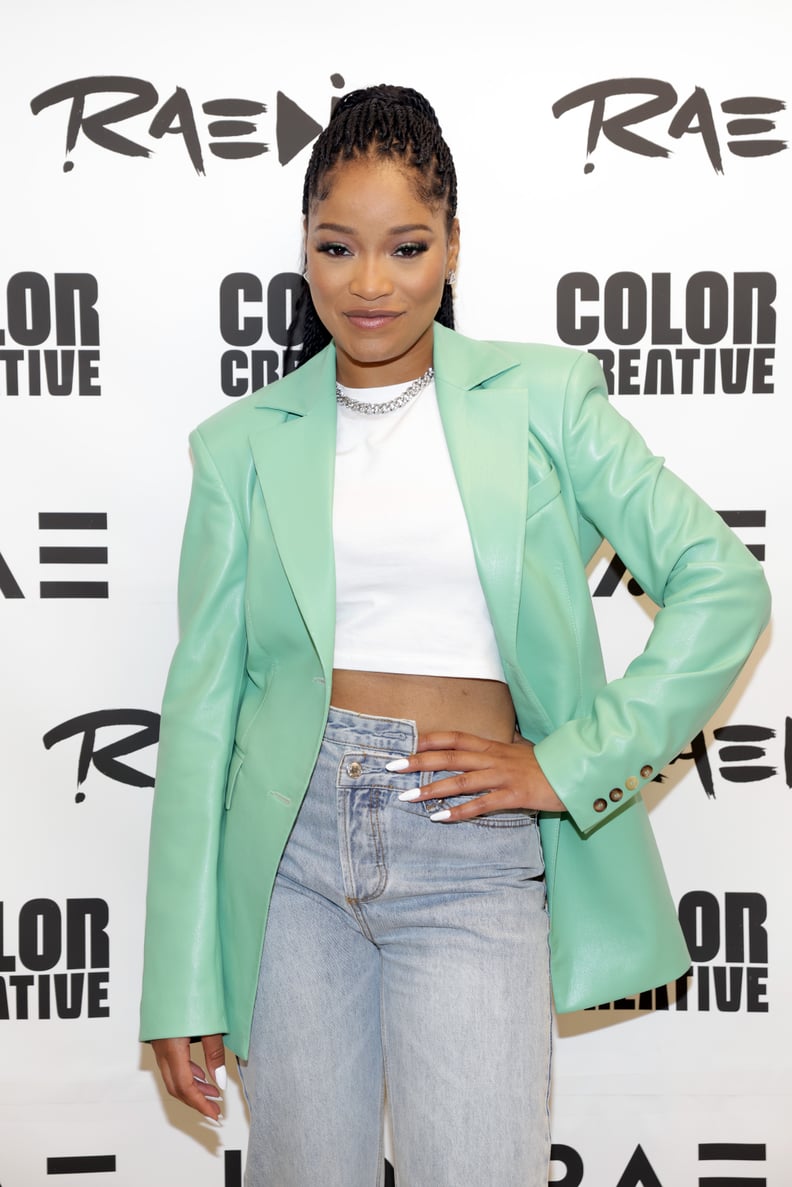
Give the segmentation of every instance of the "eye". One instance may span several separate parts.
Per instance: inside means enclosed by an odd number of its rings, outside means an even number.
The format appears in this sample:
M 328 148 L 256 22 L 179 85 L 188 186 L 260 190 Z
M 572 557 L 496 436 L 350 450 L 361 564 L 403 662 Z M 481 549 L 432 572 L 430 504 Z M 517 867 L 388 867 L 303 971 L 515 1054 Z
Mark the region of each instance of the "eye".
M 316 247 L 316 251 L 335 257 L 342 257 L 351 254 L 348 248 L 344 244 L 335 242 L 320 243 Z
M 403 258 L 413 258 L 425 252 L 428 248 L 428 244 L 421 242 L 409 242 L 411 243 L 400 244 L 393 253 L 397 256 Z

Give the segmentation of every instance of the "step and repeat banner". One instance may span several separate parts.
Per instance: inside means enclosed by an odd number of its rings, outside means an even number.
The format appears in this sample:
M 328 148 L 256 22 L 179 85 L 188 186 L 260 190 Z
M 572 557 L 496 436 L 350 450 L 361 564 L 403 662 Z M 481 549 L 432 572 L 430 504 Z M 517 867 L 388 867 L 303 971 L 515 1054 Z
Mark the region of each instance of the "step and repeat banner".
M 600 359 L 616 405 L 719 512 L 764 564 L 775 596 L 775 619 L 724 706 L 646 793 L 691 952 L 691 970 L 675 984 L 559 1020 L 555 1041 L 552 1183 L 566 1187 L 716 1187 L 792 1183 L 790 1095 L 792 1036 L 792 899 L 788 878 L 792 807 L 790 404 L 790 17 L 782 0 L 749 5 L 675 0 L 649 8 L 616 0 L 516 7 L 500 0 L 473 14 L 406 2 L 386 11 L 352 0 L 341 8 L 174 0 L 103 3 L 90 0 L 6 4 L 0 93 L 3 234 L 0 252 L 0 621 L 3 669 L 0 766 L 0 1187 L 39 1187 L 47 1181 L 238 1187 L 247 1143 L 244 1099 L 233 1077 L 222 1128 L 211 1127 L 163 1094 L 149 1049 L 136 1043 L 146 853 L 162 688 L 176 634 L 175 577 L 191 474 L 186 434 L 202 418 L 282 375 L 285 338 L 301 267 L 300 198 L 310 145 L 343 91 L 382 80 L 416 86 L 432 99 L 458 164 L 462 234 L 457 324 L 471 336 L 569 343 Z M 644 645 L 654 608 L 607 544 L 591 566 L 590 584 L 612 676 Z

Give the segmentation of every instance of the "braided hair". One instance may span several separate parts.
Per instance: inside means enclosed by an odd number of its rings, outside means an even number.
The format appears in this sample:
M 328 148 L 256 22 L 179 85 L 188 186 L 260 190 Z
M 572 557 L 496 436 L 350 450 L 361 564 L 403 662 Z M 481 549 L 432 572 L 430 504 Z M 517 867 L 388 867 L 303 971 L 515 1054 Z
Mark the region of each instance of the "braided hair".
M 449 234 L 456 214 L 457 184 L 454 163 L 432 106 L 424 96 L 410 88 L 381 84 L 347 93 L 337 102 L 328 125 L 316 140 L 305 176 L 302 210 L 306 218 L 313 203 L 323 199 L 329 194 L 329 175 L 339 162 L 365 157 L 398 159 L 412 169 L 418 197 L 429 206 L 444 206 Z M 285 372 L 294 369 L 315 355 L 330 342 L 330 335 L 316 313 L 308 284 L 303 282 L 287 337 Z M 435 320 L 454 329 L 453 298 L 450 284 L 446 283 Z

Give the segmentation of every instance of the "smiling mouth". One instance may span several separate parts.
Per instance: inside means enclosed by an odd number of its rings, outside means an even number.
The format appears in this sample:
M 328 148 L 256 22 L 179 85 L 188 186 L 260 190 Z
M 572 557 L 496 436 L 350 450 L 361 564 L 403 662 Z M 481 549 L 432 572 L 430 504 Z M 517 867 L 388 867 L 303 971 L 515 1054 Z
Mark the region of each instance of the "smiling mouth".
M 375 330 L 386 326 L 401 315 L 396 312 L 377 310 L 354 310 L 346 313 L 345 317 L 353 326 L 366 330 Z

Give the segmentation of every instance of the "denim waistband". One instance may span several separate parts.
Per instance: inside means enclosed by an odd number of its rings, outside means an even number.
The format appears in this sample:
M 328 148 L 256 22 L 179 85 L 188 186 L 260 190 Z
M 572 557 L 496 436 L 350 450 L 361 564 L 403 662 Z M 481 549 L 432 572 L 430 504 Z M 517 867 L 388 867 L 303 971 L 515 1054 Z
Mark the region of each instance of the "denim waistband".
M 413 753 L 417 744 L 417 729 L 415 721 L 408 719 L 391 718 L 364 714 L 331 706 L 324 734 L 325 740 L 343 744 L 391 750 L 395 752 Z

